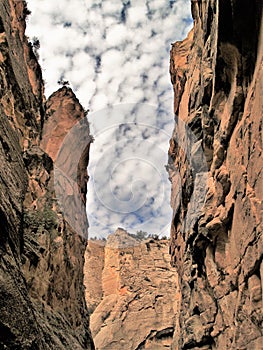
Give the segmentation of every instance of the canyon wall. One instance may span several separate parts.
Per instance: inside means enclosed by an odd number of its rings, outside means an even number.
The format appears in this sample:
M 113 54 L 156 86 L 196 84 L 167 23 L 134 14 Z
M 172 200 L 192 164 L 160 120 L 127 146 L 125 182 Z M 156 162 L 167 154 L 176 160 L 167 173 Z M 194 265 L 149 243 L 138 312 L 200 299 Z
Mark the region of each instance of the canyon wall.
M 89 328 L 88 311 L 92 312 L 91 329 L 98 349 L 207 349 L 262 349 L 263 271 L 262 235 L 263 215 L 262 151 L 263 137 L 262 124 L 263 104 L 262 0 L 221 0 L 192 0 L 194 27 L 186 40 L 173 44 L 171 52 L 171 78 L 175 93 L 174 106 L 177 119 L 169 150 L 169 175 L 172 185 L 171 203 L 173 210 L 170 249 L 172 264 L 170 268 L 167 240 L 151 240 L 139 242 L 120 229 L 103 244 L 91 243 L 86 253 L 85 280 L 88 309 L 84 297 L 83 272 L 87 222 L 85 204 L 89 147 L 89 127 L 82 107 L 71 89 L 63 87 L 45 101 L 41 70 L 25 34 L 25 19 L 29 12 L 24 1 L 0 0 L 0 178 L 0 349 L 94 349 Z M 60 151 L 66 136 L 75 125 L 79 125 L 84 142 L 87 135 L 87 144 L 80 155 L 78 145 L 70 140 L 72 148 Z M 74 161 L 70 161 L 71 154 L 75 154 Z M 57 201 L 58 193 L 63 204 Z
M 82 126 L 89 133 L 88 124 L 84 117 L 84 111 L 71 89 L 64 87 L 52 95 L 49 100 L 45 101 L 41 70 L 35 57 L 32 46 L 25 36 L 25 19 L 29 12 L 24 1 L 2 0 L 0 6 L 0 155 L 1 162 L 0 173 L 1 180 L 0 189 L 0 216 L 1 220 L 0 255 L 0 349 L 94 349 L 89 331 L 88 314 L 84 296 L 83 274 L 84 254 L 86 246 L 86 239 L 75 232 L 65 219 L 64 213 L 58 205 L 54 187 L 54 163 L 65 136 L 76 123 L 83 119 Z M 64 187 L 65 199 L 69 198 L 74 201 L 78 197 L 82 199 L 84 209 L 87 176 L 86 171 L 88 159 L 88 146 L 75 170 L 78 176 L 77 191 L 70 193 L 70 188 Z M 87 223 L 86 214 L 82 209 L 78 219 L 83 225 Z
M 174 132 L 170 142 L 169 157 L 169 175 L 172 185 L 171 205 L 173 209 L 170 250 L 173 266 L 178 270 L 180 289 L 180 312 L 177 316 L 178 332 L 174 334 L 173 349 L 241 349 L 256 350 L 262 349 L 263 337 L 262 324 L 263 316 L 263 248 L 262 239 L 263 223 L 263 155 L 262 151 L 263 137 L 262 125 L 263 103 L 262 0 L 240 1 L 192 0 L 192 9 L 194 27 L 186 40 L 173 44 L 171 51 L 170 69 L 171 79 L 174 89 L 174 111 L 180 117 L 176 121 Z M 181 191 L 181 197 L 177 194 Z
M 170 266 L 169 245 L 167 240 L 161 240 L 148 239 L 144 241 L 140 241 L 130 236 L 124 229 L 118 229 L 115 233 L 109 236 L 106 242 L 97 240 L 89 242 L 85 262 L 84 272 L 87 277 L 85 281 L 87 304 L 92 306 L 90 322 L 90 326 L 96 349 L 101 350 L 120 350 L 124 349 L 131 350 L 148 349 L 157 350 L 170 349 L 175 327 L 175 317 L 178 307 L 178 301 L 175 294 L 178 286 L 176 269 Z

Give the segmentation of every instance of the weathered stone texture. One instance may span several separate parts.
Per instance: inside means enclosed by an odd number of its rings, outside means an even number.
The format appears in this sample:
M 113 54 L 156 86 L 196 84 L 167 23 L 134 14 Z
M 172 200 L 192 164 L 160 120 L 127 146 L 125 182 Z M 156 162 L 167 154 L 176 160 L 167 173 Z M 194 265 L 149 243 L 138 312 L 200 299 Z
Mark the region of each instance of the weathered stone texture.
M 86 296 L 88 304 L 93 304 L 94 310 L 91 316 L 91 329 L 96 349 L 101 350 L 117 350 L 128 349 L 132 350 L 147 349 L 170 349 L 175 326 L 174 320 L 178 305 L 178 300 L 174 298 L 177 288 L 177 273 L 170 265 L 170 259 L 167 240 L 156 240 L 150 239 L 141 242 L 128 235 L 126 231 L 119 229 L 113 234 L 108 237 L 106 244 L 100 241 L 91 241 L 86 254 L 86 261 L 84 270 L 88 277 L 85 283 L 87 291 Z M 93 295 L 89 294 L 93 287 Z M 104 259 L 100 256 L 104 254 Z
M 46 109 L 41 71 L 32 49 L 24 34 L 27 10 L 25 1 L 1 0 L 0 5 L 0 158 L 1 163 L 0 172 L 0 298 L 0 349 L 94 349 L 89 332 L 87 308 L 84 297 L 83 272 L 84 256 L 86 241 L 70 228 L 65 219 L 57 203 L 54 190 L 54 169 L 52 148 L 42 150 L 40 146 L 41 137 L 46 140 L 51 130 L 45 131 Z M 57 97 L 63 105 L 63 92 L 67 91 L 71 98 L 72 105 L 79 111 L 79 119 L 84 116 L 84 112 L 71 90 L 65 88 L 57 92 Z M 81 170 L 87 165 L 88 157 L 86 153 L 81 162 Z M 68 116 L 66 108 L 59 115 L 64 121 Z M 52 103 L 55 113 L 59 102 L 47 102 L 49 107 Z M 80 197 L 80 188 L 85 188 L 85 184 L 79 182 L 77 190 Z M 88 180 L 84 173 L 83 180 Z M 72 123 L 68 117 L 68 124 Z M 79 215 L 85 216 L 85 212 Z
M 192 10 L 194 21 L 194 28 L 185 41 L 174 44 L 171 51 L 171 78 L 175 93 L 175 112 L 195 136 L 196 140 L 188 145 L 189 153 L 183 152 L 178 143 L 178 133 L 182 132 L 176 125 L 170 145 L 169 156 L 169 171 L 172 184 L 171 204 L 174 210 L 174 215 L 171 229 L 171 242 L 170 249 L 173 263 L 179 274 L 181 298 L 181 311 L 179 316 L 180 332 L 174 338 L 173 349 L 262 349 L 263 300 L 262 293 L 263 246 L 262 242 L 263 216 L 263 183 L 262 179 L 263 165 L 262 147 L 263 85 L 262 10 L 262 1 L 197 1 L 192 1 Z M 208 187 L 203 208 L 187 230 L 184 229 L 185 218 L 189 216 L 191 197 L 197 194 L 196 177 L 205 170 L 192 167 L 189 159 L 197 146 L 201 145 L 206 160 L 208 181 L 202 184 Z M 181 181 L 182 199 L 178 201 L 178 175 Z

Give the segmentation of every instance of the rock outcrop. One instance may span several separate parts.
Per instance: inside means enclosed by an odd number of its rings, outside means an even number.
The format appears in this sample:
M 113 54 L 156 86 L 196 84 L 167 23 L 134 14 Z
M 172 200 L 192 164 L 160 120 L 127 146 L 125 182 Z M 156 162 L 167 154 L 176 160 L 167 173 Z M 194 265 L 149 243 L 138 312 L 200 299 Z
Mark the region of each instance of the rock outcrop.
M 0 5 L 0 155 L 1 162 L 0 175 L 0 212 L 1 224 L 0 249 L 0 349 L 94 349 L 89 331 L 88 314 L 84 296 L 83 274 L 84 254 L 86 246 L 86 240 L 68 224 L 56 198 L 54 186 L 54 162 L 64 137 L 72 126 L 84 117 L 84 110 L 70 89 L 64 87 L 57 92 L 46 102 L 43 93 L 43 85 L 41 71 L 32 49 L 25 36 L 25 18 L 28 13 L 25 1 L 1 0 Z M 88 146 L 76 169 L 78 183 L 77 192 L 64 195 L 79 197 L 84 202 L 87 177 L 86 170 L 88 159 Z M 54 142 L 53 128 L 58 131 L 60 137 Z M 78 214 L 86 222 L 85 210 Z M 50 133 L 53 138 L 49 141 Z M 50 113 L 51 108 L 55 114 Z
M 87 303 L 93 307 L 90 323 L 93 338 L 97 350 L 111 350 L 170 349 L 175 326 L 174 320 L 178 305 L 178 300 L 174 296 L 177 289 L 177 272 L 170 266 L 169 245 L 167 240 L 160 240 L 148 239 L 144 241 L 140 241 L 132 237 L 122 229 L 118 229 L 115 233 L 109 236 L 106 242 L 100 241 L 90 241 L 87 251 L 84 271 L 88 276 L 85 282 Z
M 185 41 L 176 43 L 172 46 L 170 71 L 175 95 L 175 112 L 183 123 L 177 121 L 170 144 L 169 157 L 169 174 L 172 184 L 171 204 L 174 211 L 172 224 L 170 249 L 173 265 L 177 270 L 179 275 L 181 306 L 177 321 L 179 328 L 174 337 L 173 349 L 262 349 L 263 337 L 263 239 L 262 235 L 263 227 L 263 132 L 262 127 L 263 105 L 263 88 L 262 1 L 224 1 L 210 0 L 204 1 L 192 0 L 194 27 Z M 204 200 L 196 213 L 193 209 L 202 195 Z M 191 133 L 195 137 L 188 137 Z M 181 197 L 177 194 L 181 191 Z

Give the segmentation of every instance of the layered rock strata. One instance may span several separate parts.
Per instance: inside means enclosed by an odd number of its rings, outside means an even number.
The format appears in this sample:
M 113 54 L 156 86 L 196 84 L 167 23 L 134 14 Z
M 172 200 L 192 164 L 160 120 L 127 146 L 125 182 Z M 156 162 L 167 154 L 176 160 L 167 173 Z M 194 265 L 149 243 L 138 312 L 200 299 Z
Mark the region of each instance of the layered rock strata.
M 177 288 L 177 276 L 175 269 L 171 267 L 167 240 L 157 240 L 149 239 L 142 242 L 128 235 L 126 231 L 118 229 L 115 233 L 109 236 L 106 243 L 99 241 L 91 241 L 87 249 L 85 266 L 84 270 L 88 277 L 85 283 L 87 291 L 86 295 L 87 303 L 93 306 L 90 325 L 96 349 L 101 350 L 115 350 L 128 349 L 132 350 L 147 349 L 170 349 L 175 326 L 174 317 L 177 310 L 177 301 L 174 295 Z M 89 293 L 93 287 L 92 295 Z
M 65 87 L 59 90 L 46 102 L 43 93 L 43 85 L 41 71 L 32 49 L 25 36 L 25 18 L 29 12 L 24 1 L 2 0 L 0 4 L 0 155 L 1 162 L 0 175 L 0 216 L 1 220 L 0 255 L 0 349 L 94 349 L 89 331 L 87 307 L 84 299 L 83 268 L 86 240 L 68 225 L 63 212 L 58 204 L 54 188 L 54 161 L 63 138 L 71 127 L 84 117 L 84 111 L 71 90 Z M 79 163 L 77 192 L 67 195 L 84 199 L 86 173 L 82 171 L 87 166 L 88 150 L 86 150 Z M 53 137 L 52 130 L 59 130 L 60 138 L 49 140 L 49 134 Z M 83 211 L 79 215 L 85 223 L 87 214 Z M 86 130 L 88 135 L 88 124 Z
M 247 1 L 222 1 L 210 0 L 204 1 L 194 0 L 192 4 L 194 27 L 187 39 L 172 46 L 170 71 L 175 94 L 174 109 L 179 118 L 176 123 L 169 150 L 169 173 L 172 185 L 171 205 L 174 210 L 171 231 L 171 240 L 170 249 L 173 265 L 177 270 L 179 275 L 181 306 L 177 321 L 179 326 L 178 331 L 174 336 L 173 349 L 262 349 L 263 337 L 263 261 L 263 191 L 263 133 L 262 128 L 263 98 L 262 2 L 257 0 Z M 198 208 L 197 212 L 193 211 L 194 206 Z

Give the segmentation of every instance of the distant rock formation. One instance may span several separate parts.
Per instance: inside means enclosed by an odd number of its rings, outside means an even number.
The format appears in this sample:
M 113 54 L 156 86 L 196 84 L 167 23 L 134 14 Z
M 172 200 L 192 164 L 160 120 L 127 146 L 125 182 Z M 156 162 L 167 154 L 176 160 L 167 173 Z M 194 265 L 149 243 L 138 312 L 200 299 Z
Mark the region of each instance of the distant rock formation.
M 185 153 L 176 140 L 180 131 L 177 123 L 170 143 L 169 158 L 169 173 L 172 184 L 171 204 L 174 210 L 171 232 L 170 250 L 172 257 L 172 263 L 179 273 L 181 306 L 177 315 L 178 333 L 175 333 L 173 349 L 250 349 L 257 350 L 262 349 L 263 339 L 263 261 L 263 127 L 263 84 L 262 1 L 253 0 L 249 2 L 243 1 L 192 0 L 192 8 L 194 27 L 187 39 L 172 46 L 170 72 L 175 95 L 174 104 L 175 112 L 196 137 L 196 141 L 188 144 L 189 154 Z M 201 147 L 207 166 L 207 189 L 203 209 L 191 223 L 189 228 L 185 230 L 185 221 L 191 210 L 191 198 L 197 198 L 200 185 L 200 176 L 206 169 L 190 166 L 190 157 Z M 179 174 L 182 193 L 181 200 L 178 201 L 177 175 Z
M 100 241 L 90 241 L 86 252 L 84 268 L 87 304 L 92 306 L 92 312 L 90 325 L 96 349 L 101 350 L 112 349 L 117 350 L 162 349 L 170 349 L 175 326 L 175 315 L 178 307 L 175 293 L 178 287 L 176 270 L 170 266 L 170 259 L 167 240 L 161 240 L 148 239 L 140 241 L 130 236 L 125 230 L 118 228 L 115 233 L 109 236 L 106 242 Z
M 84 254 L 87 242 L 69 226 L 57 202 L 54 186 L 54 162 L 59 148 L 68 130 L 78 121 L 84 118 L 84 110 L 70 89 L 63 87 L 46 102 L 43 93 L 44 88 L 41 71 L 32 48 L 24 34 L 25 30 L 25 18 L 28 13 L 25 1 L 1 0 L 0 5 L 0 155 L 1 162 L 0 173 L 0 223 L 1 227 L 0 246 L 0 349 L 57 349 L 66 350 L 94 349 L 89 331 L 88 314 L 84 296 L 83 275 Z M 76 170 L 79 179 L 76 193 L 72 194 L 66 193 L 65 196 L 81 196 L 85 190 L 86 170 L 88 159 L 88 149 Z M 86 222 L 85 210 L 78 213 L 80 220 Z M 49 139 L 50 133 L 54 139 Z

